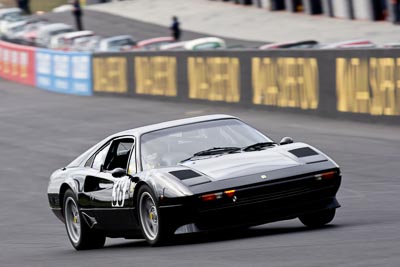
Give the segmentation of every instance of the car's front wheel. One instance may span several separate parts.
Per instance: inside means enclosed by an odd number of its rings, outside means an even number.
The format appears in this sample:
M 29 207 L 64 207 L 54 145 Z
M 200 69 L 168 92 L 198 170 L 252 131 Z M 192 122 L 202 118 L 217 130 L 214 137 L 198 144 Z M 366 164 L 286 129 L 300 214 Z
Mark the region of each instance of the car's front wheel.
M 78 250 L 82 250 L 99 248 L 103 247 L 106 239 L 104 235 L 90 228 L 83 219 L 77 203 L 76 197 L 72 190 L 67 190 L 64 196 L 63 211 L 67 233 L 70 241 L 74 248 Z
M 167 227 L 160 215 L 158 204 L 158 200 L 152 191 L 147 185 L 143 185 L 139 190 L 137 195 L 138 197 L 137 201 L 138 217 L 143 235 L 148 243 L 152 246 L 156 246 L 161 245 L 166 243 L 168 237 L 170 237 L 170 232 Z
M 329 223 L 334 219 L 335 215 L 335 209 L 327 209 L 329 210 L 324 210 L 300 216 L 299 219 L 305 226 L 310 227 L 317 228 L 315 227 L 320 227 Z

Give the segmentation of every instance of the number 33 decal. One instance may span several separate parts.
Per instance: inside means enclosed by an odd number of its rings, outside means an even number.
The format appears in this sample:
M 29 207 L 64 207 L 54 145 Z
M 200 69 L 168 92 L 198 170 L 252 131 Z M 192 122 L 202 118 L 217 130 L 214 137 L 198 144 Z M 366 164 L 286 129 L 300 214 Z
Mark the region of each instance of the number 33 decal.
M 112 199 L 111 206 L 114 207 L 122 207 L 124 206 L 125 198 L 127 191 L 129 188 L 130 183 L 130 179 L 128 178 L 123 178 L 114 183 L 112 194 Z

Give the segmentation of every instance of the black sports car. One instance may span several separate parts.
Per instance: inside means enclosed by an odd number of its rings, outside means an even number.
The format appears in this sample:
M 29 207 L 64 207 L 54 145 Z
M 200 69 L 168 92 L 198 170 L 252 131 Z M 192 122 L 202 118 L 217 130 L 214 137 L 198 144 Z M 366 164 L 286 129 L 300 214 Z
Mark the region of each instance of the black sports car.
M 73 246 L 78 250 L 103 247 L 106 237 L 145 238 L 150 245 L 158 245 L 168 240 L 173 234 L 252 226 L 274 221 L 297 218 L 308 227 L 317 227 L 328 223 L 335 217 L 335 209 L 340 206 L 335 197 L 341 182 L 340 167 L 331 159 L 315 148 L 303 143 L 293 143 L 292 138 L 286 137 L 278 144 L 237 118 L 225 115 L 211 115 L 167 122 L 133 129 L 110 136 L 86 151 L 67 166 L 51 174 L 48 192 L 50 207 L 57 217 L 65 223 L 68 236 Z

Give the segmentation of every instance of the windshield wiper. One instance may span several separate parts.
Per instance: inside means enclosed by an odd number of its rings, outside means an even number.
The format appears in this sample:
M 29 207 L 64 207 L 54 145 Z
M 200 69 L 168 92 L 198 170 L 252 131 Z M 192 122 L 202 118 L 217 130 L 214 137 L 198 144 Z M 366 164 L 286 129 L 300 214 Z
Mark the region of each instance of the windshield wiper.
M 240 147 L 214 147 L 212 148 L 194 153 L 190 158 L 185 159 L 181 161 L 181 163 L 192 159 L 196 157 L 204 156 L 221 154 L 226 153 L 230 153 L 238 151 L 242 150 L 241 149 Z
M 237 151 L 242 149 L 238 147 L 214 147 L 209 149 L 195 153 L 194 156 L 200 156 L 211 155 L 218 154 L 226 152 L 232 152 Z
M 242 150 L 247 152 L 248 151 L 254 151 L 262 149 L 266 147 L 274 146 L 277 144 L 274 142 L 259 142 L 261 143 L 256 143 L 243 148 Z

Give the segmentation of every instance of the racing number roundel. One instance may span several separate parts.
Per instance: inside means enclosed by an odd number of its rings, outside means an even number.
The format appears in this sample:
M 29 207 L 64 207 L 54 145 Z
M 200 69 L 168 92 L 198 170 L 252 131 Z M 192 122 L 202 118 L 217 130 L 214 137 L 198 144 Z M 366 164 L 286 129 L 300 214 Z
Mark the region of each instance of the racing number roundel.
M 112 194 L 112 199 L 111 206 L 114 207 L 123 207 L 124 205 L 126 194 L 130 186 L 130 179 L 127 177 L 125 177 L 121 179 L 114 183 Z

